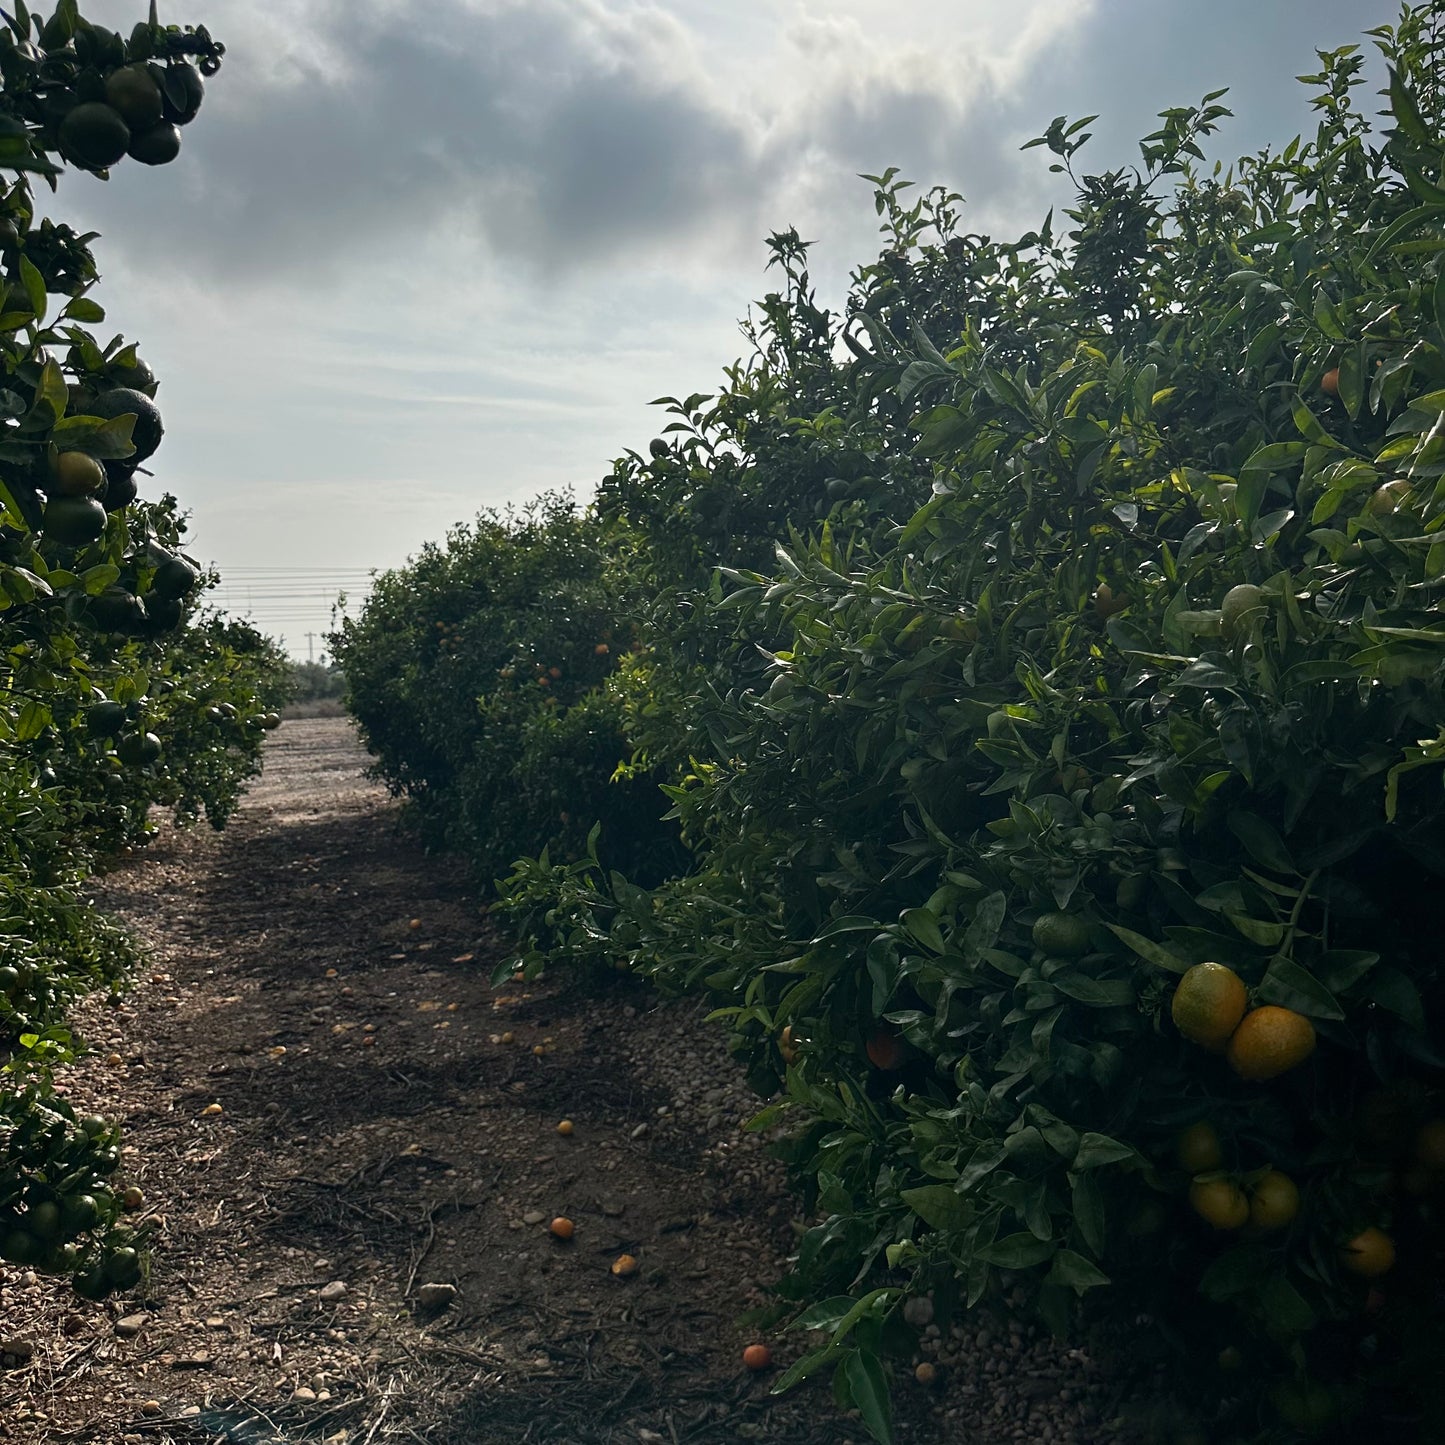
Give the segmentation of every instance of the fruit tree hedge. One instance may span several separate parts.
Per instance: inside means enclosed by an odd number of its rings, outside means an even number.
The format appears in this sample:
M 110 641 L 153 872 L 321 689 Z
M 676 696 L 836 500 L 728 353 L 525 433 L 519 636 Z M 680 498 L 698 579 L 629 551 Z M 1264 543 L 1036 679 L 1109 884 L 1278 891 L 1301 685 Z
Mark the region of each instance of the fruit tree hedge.
M 662 399 L 673 419 L 651 447 L 617 462 L 587 519 L 588 571 L 646 617 L 625 666 L 582 677 L 583 699 L 617 732 L 569 816 L 599 825 L 585 845 L 542 826 L 501 891 L 527 969 L 622 960 L 667 987 L 709 995 L 761 1093 L 813 1218 L 781 1293 L 799 1326 L 828 1333 L 779 1383 L 826 1369 L 878 1438 L 889 1437 L 885 1361 L 911 1334 L 901 1305 L 926 1290 L 941 1320 L 995 1297 L 1065 1333 L 1091 1320 L 1152 1315 L 1187 1365 L 1174 1374 L 1199 1422 L 1224 1439 L 1320 1430 L 1363 1413 L 1438 1421 L 1445 1148 L 1441 973 L 1434 892 L 1445 872 L 1445 274 L 1444 2 L 1433 0 L 1370 34 L 1388 74 L 1384 113 L 1371 116 L 1360 46 L 1318 53 L 1315 134 L 1221 168 L 1203 162 L 1202 144 L 1228 114 L 1216 95 L 1162 115 L 1136 166 L 1086 173 L 1087 121 L 1055 120 L 1036 142 L 1077 189 L 1074 207 L 1010 243 L 967 232 L 959 196 L 871 176 L 886 243 L 836 312 L 819 306 L 795 232 L 770 239 L 780 281 L 749 330 L 754 349 L 717 394 Z M 495 695 L 474 677 L 442 710 L 426 610 L 392 591 L 384 602 L 411 630 L 393 665 L 429 679 L 385 767 L 399 779 L 434 747 L 448 750 L 443 788 L 465 797 Z M 660 882 L 626 872 L 597 786 L 660 773 L 689 866 Z M 501 609 L 457 666 L 530 666 L 505 640 L 527 611 Z M 476 791 L 468 829 L 484 834 L 491 795 Z
M 173 159 L 222 52 L 206 32 L 142 21 L 127 38 L 88 23 L 69 0 L 46 19 L 18 4 L 0 15 L 0 587 L 0 1136 L 0 1261 L 74 1276 L 77 1290 L 95 1299 L 140 1280 L 145 1240 L 121 1224 L 119 1130 L 103 1116 L 82 1118 L 52 1086 L 51 1070 L 81 1048 L 64 1022 L 67 1003 L 93 986 L 121 987 L 135 956 L 130 943 L 85 902 L 81 887 L 106 860 L 149 837 L 151 807 L 169 807 L 178 821 L 224 822 L 259 761 L 260 741 L 284 695 L 285 662 L 274 645 L 244 624 L 226 621 L 201 604 L 210 579 L 183 553 L 184 525 L 173 499 L 138 500 L 138 479 L 164 436 L 155 375 L 123 336 L 102 344 L 87 328 L 104 320 L 103 308 L 87 294 L 98 279 L 89 236 L 38 215 L 35 180 L 56 187 L 63 163 L 102 177 L 129 158 L 149 166 Z

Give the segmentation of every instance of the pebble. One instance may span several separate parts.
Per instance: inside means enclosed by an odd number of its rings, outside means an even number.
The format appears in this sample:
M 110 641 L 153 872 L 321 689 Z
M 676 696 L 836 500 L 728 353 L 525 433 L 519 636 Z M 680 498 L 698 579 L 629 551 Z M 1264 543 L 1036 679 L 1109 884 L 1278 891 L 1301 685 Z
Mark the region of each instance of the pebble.
M 315 1402 L 317 1398 L 317 1392 L 306 1386 L 298 1386 L 292 1391 L 291 1398 L 298 1403 L 308 1403 Z
M 449 1307 L 458 1297 L 458 1289 L 450 1283 L 427 1283 L 418 1287 L 415 1292 L 415 1300 L 420 1309 L 428 1311 L 442 1310 Z
M 544 1222 L 547 1217 L 545 1212 L 533 1210 L 525 1213 L 522 1217 L 523 1224 L 529 1226 L 533 1226 Z
M 318 1292 L 318 1297 L 321 1302 L 328 1303 L 339 1301 L 348 1293 L 348 1287 L 344 1282 L 337 1280 L 324 1285 Z
M 144 1314 L 133 1314 L 119 1318 L 116 1322 L 114 1328 L 116 1335 L 122 1338 L 132 1338 L 138 1335 L 148 1322 L 148 1317 Z

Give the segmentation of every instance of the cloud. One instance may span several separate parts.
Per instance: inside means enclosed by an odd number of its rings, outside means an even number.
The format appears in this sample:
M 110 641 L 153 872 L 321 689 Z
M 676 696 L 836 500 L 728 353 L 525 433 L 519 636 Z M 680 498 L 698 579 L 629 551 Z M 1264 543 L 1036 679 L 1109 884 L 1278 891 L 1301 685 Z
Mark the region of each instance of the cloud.
M 103 196 L 87 181 L 67 197 L 127 258 L 234 285 L 328 286 L 349 265 L 496 266 L 545 278 L 615 266 L 711 269 L 756 263 L 763 235 L 787 225 L 818 226 L 843 218 L 851 240 L 869 215 L 858 173 L 896 163 L 927 182 L 964 183 L 994 196 L 1019 185 L 1002 92 L 1036 46 L 1085 23 L 1093 7 L 1042 0 L 979 8 L 967 25 L 919 38 L 913 29 L 880 24 L 880 9 L 854 0 L 851 13 L 818 14 L 802 3 L 783 4 L 766 29 L 698 0 L 662 6 L 595 0 L 436 0 L 424 8 L 376 0 L 291 0 L 277 8 L 243 0 L 213 25 L 231 48 L 178 163 L 152 174 L 125 166 Z M 1011 7 L 1019 23 L 1006 31 L 999 20 Z

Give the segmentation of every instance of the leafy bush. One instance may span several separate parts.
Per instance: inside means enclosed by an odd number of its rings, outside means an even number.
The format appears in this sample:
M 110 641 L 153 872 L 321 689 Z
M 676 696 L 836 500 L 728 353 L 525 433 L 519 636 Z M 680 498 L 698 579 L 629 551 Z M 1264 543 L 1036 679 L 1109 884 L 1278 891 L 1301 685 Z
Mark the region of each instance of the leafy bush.
M 519 854 L 581 855 L 593 825 L 600 822 L 605 857 L 617 866 L 645 877 L 678 860 L 670 832 L 661 823 L 656 781 L 643 770 L 613 777 L 629 758 L 620 702 L 598 686 L 628 655 L 634 633 L 627 593 L 619 588 L 596 520 L 579 514 L 568 498 L 548 494 L 519 515 L 490 513 L 450 533 L 445 547 L 428 545 L 413 563 L 378 578 L 359 617 L 346 619 L 328 642 L 348 681 L 348 702 L 377 761 L 377 773 L 409 800 L 427 841 L 468 855 L 484 883 L 507 871 Z
M 224 823 L 259 761 L 260 740 L 285 692 L 284 658 L 267 638 L 204 611 L 202 570 L 183 554 L 184 527 L 173 500 L 138 502 L 136 477 L 164 436 L 154 374 L 122 336 L 103 346 L 84 328 L 104 320 L 104 310 L 86 294 L 98 277 L 88 237 L 37 216 L 30 176 L 56 183 L 58 159 L 103 177 L 127 156 L 148 165 L 172 159 L 223 51 L 205 31 L 142 23 L 126 38 L 85 21 L 71 0 L 45 20 L 18 4 L 0 29 L 0 530 L 0 993 L 0 1260 L 74 1275 L 76 1290 L 94 1299 L 139 1281 L 141 1240 L 120 1222 L 121 1202 L 109 1182 L 119 1163 L 118 1130 L 103 1118 L 79 1119 L 50 1086 L 50 1069 L 78 1052 L 63 1016 L 69 1000 L 95 985 L 119 987 L 135 958 L 132 946 L 82 899 L 79 886 L 110 857 L 150 836 L 152 806 L 169 807 L 178 821 Z
M 1444 869 L 1445 662 L 1438 600 L 1445 571 L 1445 189 L 1439 0 L 1371 33 L 1390 65 L 1389 110 L 1379 131 L 1355 104 L 1364 60 L 1355 46 L 1319 55 L 1316 136 L 1208 172 L 1199 145 L 1227 113 L 1214 97 L 1162 116 L 1138 170 L 1076 175 L 1083 125 L 1056 120 L 1040 140 L 1079 187 L 1066 235 L 1047 225 L 1009 245 L 960 231 L 958 198 L 937 190 L 906 206 L 895 172 L 874 179 L 889 248 L 855 275 L 845 318 L 818 310 L 796 238 L 773 238 L 790 287 L 768 303 L 756 355 L 719 396 L 676 402 L 675 440 L 623 460 L 598 500 L 614 548 L 659 600 L 643 638 L 647 667 L 607 681 L 642 759 L 673 773 L 667 792 L 695 862 L 687 874 L 647 888 L 592 859 L 524 861 L 506 885 L 528 966 L 619 956 L 669 987 L 710 992 L 762 1092 L 783 1091 L 757 1122 L 793 1121 L 787 1153 L 817 1219 L 783 1292 L 833 1337 L 781 1381 L 829 1366 L 877 1436 L 889 1433 L 878 1358 L 906 1294 L 932 1289 L 941 1315 L 1002 1294 L 1063 1332 L 1092 1314 L 1153 1312 L 1194 1361 L 1190 1388 L 1215 1429 L 1251 1434 L 1263 1394 L 1287 1426 L 1314 1429 L 1402 1394 L 1428 1419 L 1438 1331 L 1442 983 L 1432 897 Z M 1220 1059 L 1179 1033 L 1171 1006 L 1182 975 L 1204 961 L 1232 969 L 1259 1013 Z M 1243 1351 L 1258 1363 L 1243 1379 L 1213 1369 Z M 1281 1205 L 1280 1172 L 1299 1189 L 1297 1216 Z

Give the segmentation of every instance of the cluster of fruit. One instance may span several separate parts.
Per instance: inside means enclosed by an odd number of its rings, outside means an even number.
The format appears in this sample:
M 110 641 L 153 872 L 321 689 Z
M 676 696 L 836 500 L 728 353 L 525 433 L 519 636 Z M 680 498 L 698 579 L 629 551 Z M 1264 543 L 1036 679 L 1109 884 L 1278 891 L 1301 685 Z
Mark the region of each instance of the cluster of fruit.
M 138 1208 L 144 1199 L 134 1187 L 117 1194 L 108 1182 L 120 1165 L 117 1130 L 99 1114 L 78 1118 L 63 1098 L 24 1096 L 0 1097 L 0 1118 L 13 1123 L 0 1158 L 0 1257 L 13 1264 L 56 1274 L 74 1274 L 74 1288 L 85 1298 L 102 1299 L 115 1291 L 133 1288 L 142 1277 L 137 1232 L 116 1223 L 123 1209 Z
M 215 70 L 222 50 L 202 30 L 185 36 L 142 21 L 128 37 L 89 22 L 63 4 L 32 40 L 34 20 L 5 30 L 1 57 L 8 88 L 19 94 L 21 118 L 38 128 L 41 148 L 59 152 L 70 164 L 101 174 L 127 156 L 145 165 L 163 165 L 177 158 L 181 147 L 180 129 L 195 119 L 204 98 L 204 74 Z M 184 57 L 188 50 L 199 58 L 199 65 Z

